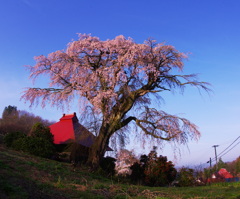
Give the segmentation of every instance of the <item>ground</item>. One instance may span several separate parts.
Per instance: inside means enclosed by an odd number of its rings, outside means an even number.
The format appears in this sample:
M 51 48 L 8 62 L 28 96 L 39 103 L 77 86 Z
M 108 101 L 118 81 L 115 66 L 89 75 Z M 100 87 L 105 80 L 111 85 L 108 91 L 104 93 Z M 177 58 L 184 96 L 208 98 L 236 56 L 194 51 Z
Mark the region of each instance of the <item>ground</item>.
M 96 198 L 100 199 L 109 198 L 122 199 L 120 198 L 136 199 L 153 198 L 164 199 L 171 198 L 175 199 L 188 198 L 194 199 L 205 198 L 211 198 L 226 199 L 231 198 L 240 199 L 240 183 L 231 183 L 215 184 L 210 186 L 196 187 L 151 187 L 132 185 L 127 181 L 124 183 L 113 177 L 114 178 L 107 179 L 101 171 L 93 173 L 88 170 L 88 168 L 78 166 L 75 172 L 72 169 L 70 164 L 36 157 L 20 152 L 10 150 L 1 145 L 0 146 L 0 199 L 14 198 L 18 199 L 33 198 L 49 199 L 50 198 L 63 199 L 78 198 L 89 199 Z

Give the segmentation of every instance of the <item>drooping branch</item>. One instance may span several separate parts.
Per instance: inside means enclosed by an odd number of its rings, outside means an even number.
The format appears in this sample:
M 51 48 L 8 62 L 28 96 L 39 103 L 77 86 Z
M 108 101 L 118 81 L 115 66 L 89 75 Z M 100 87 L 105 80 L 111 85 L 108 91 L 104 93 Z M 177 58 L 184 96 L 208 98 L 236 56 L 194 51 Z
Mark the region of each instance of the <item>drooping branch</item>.
M 140 119 L 134 118 L 135 121 L 137 126 L 140 127 L 143 132 L 151 137 L 161 140 L 179 142 L 177 143 L 184 144 L 187 142 L 189 136 L 192 139 L 198 139 L 200 135 L 200 133 L 196 125 L 192 123 L 188 120 L 177 116 L 168 114 L 163 111 L 157 111 L 156 109 L 146 108 L 145 107 L 145 111 L 142 112 L 139 117 Z
M 72 91 L 69 91 L 64 89 L 48 88 L 27 88 L 29 89 L 24 92 L 24 95 L 22 95 L 21 99 L 27 100 L 30 102 L 30 106 L 32 106 L 35 104 L 39 104 L 41 98 L 41 106 L 44 107 L 46 106 L 46 102 L 51 102 L 52 107 L 53 106 L 55 105 L 59 105 L 59 102 L 66 102 L 70 102 L 73 96 L 68 94 Z M 63 108 L 64 103 L 62 105 Z
M 179 144 L 186 144 L 189 138 L 198 140 L 200 136 L 200 133 L 197 126 L 188 120 L 184 118 L 173 115 L 167 114 L 166 112 L 162 111 L 157 111 L 156 109 L 152 108 L 145 108 L 145 109 L 139 116 L 139 118 L 132 116 L 130 116 L 120 122 L 116 127 L 116 131 L 122 128 L 127 125 L 132 121 L 135 121 L 136 125 L 142 130 L 142 132 L 149 136 L 158 140 L 161 140 L 177 142 Z

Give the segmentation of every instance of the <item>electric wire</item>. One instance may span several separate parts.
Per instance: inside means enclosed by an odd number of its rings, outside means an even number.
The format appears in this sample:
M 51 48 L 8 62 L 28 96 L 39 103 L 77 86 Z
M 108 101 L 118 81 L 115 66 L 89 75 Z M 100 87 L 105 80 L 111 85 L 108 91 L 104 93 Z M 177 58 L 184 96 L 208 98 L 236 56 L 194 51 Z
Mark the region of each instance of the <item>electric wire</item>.
M 219 157 L 220 158 L 227 154 L 229 152 L 239 144 L 240 144 L 240 141 L 236 144 L 230 149 Z
M 231 144 L 220 153 L 217 155 L 220 156 L 229 148 L 240 138 L 240 136 L 234 140 Z
M 240 137 L 240 136 L 238 137 L 226 148 L 220 153 L 218 155 L 219 159 L 220 158 L 227 154 L 228 153 L 239 144 L 240 144 L 240 141 L 231 148 L 230 148 Z M 210 158 L 212 159 L 211 163 L 217 162 L 216 161 L 216 159 L 214 158 Z M 227 151 L 225 150 L 230 149 Z M 206 162 L 209 163 L 209 162 L 210 161 Z

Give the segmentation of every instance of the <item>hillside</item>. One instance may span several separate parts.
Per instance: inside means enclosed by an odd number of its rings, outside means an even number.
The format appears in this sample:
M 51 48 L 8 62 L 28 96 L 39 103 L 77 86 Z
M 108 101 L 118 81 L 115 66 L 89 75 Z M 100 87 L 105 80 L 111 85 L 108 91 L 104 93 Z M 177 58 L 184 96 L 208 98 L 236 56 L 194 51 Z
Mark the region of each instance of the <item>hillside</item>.
M 143 196 L 150 193 L 144 192 L 144 188 L 140 189 L 135 186 L 121 185 L 106 178 L 99 174 L 89 172 L 87 168 L 79 168 L 75 171 L 73 171 L 70 164 L 58 162 L 33 156 L 23 153 L 7 149 L 1 145 L 0 150 L 0 198 L 54 198 L 58 199 L 73 198 L 117 198 L 136 197 L 139 195 Z M 145 196 L 140 198 L 146 198 Z
M 157 187 L 155 188 L 118 183 L 117 179 L 109 179 L 103 176 L 104 174 L 89 172 L 87 168 L 82 168 L 78 167 L 75 172 L 71 170 L 71 165 L 67 163 L 63 163 L 37 157 L 31 156 L 27 154 L 10 150 L 0 145 L 0 199 L 11 198 L 15 198 L 19 199 L 24 198 L 45 199 L 54 198 L 58 199 L 77 198 L 114 198 L 118 199 L 125 198 L 156 198 L 160 199 L 173 198 L 240 198 L 240 184 L 238 183 L 200 187 L 184 188 L 178 188 L 174 187 L 170 188 L 164 187 Z

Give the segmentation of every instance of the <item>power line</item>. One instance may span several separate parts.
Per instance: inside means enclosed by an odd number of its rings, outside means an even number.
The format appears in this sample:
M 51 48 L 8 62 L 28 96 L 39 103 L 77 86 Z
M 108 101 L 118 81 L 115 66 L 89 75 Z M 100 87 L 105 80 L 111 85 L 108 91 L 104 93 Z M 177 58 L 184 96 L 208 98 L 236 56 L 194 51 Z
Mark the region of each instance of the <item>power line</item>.
M 220 153 L 219 152 L 218 156 L 221 156 L 222 152 L 223 153 L 235 143 L 240 137 L 240 136 L 234 140 L 231 144 Z
M 220 153 L 218 154 L 219 158 L 220 158 L 227 154 L 228 153 L 239 144 L 240 144 L 240 141 L 231 148 L 230 148 L 240 137 L 239 135 L 231 144 Z M 217 165 L 216 151 L 215 152 L 215 159 L 214 159 L 210 162 L 213 162 L 211 163 L 216 162 Z M 214 145 L 213 147 L 215 147 L 215 150 L 218 145 Z M 227 150 L 229 151 L 226 151 Z M 209 161 L 208 162 L 209 164 Z
M 218 154 L 218 158 L 220 158 L 227 154 L 228 153 L 233 149 L 239 144 L 240 144 L 240 141 L 232 147 L 231 147 L 239 138 L 240 140 L 240 136 L 238 136 L 231 144 Z M 211 162 L 211 164 L 215 162 L 217 163 L 216 158 L 217 158 L 216 155 L 216 151 L 215 153 L 215 158 L 211 158 L 210 156 L 210 161 L 208 161 L 205 163 L 200 163 L 199 166 L 203 166 Z M 215 145 L 212 147 L 215 147 L 215 150 L 217 146 L 218 146 L 220 145 Z
M 220 156 L 220 158 L 225 155 L 229 152 L 239 144 L 240 144 L 240 140 L 239 142 L 226 152 Z

